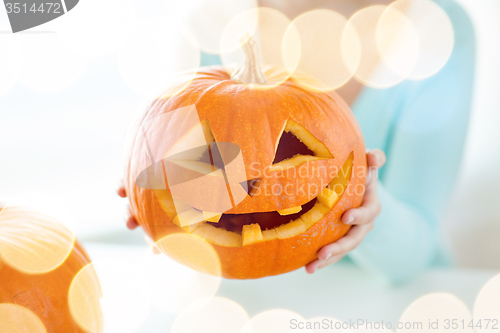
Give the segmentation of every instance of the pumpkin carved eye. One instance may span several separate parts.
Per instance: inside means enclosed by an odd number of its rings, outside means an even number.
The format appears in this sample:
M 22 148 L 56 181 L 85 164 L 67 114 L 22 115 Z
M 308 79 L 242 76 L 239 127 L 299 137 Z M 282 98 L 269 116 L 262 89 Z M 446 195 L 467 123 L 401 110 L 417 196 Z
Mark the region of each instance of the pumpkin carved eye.
M 298 154 L 301 155 L 308 155 L 313 156 L 314 154 L 311 150 L 292 133 L 290 132 L 284 132 L 281 137 L 278 145 L 273 163 L 274 164 L 278 163 L 284 160 L 292 158 Z
M 269 171 L 274 171 L 287 169 L 298 166 L 303 163 L 314 160 L 323 159 L 331 159 L 333 156 L 325 145 L 311 134 L 307 129 L 290 119 L 288 119 L 276 146 L 276 154 L 272 165 Z

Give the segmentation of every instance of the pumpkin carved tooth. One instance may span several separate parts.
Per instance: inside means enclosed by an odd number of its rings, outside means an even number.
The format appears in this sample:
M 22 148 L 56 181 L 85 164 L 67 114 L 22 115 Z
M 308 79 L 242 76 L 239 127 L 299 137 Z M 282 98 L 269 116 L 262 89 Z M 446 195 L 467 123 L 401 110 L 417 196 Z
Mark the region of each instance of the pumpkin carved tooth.
M 269 241 L 274 240 L 278 238 L 278 235 L 276 229 L 270 229 L 262 231 L 263 241 Z
M 295 220 L 288 223 L 284 225 L 282 225 L 276 228 L 277 234 L 279 239 L 283 239 L 290 238 L 294 237 L 303 233 L 309 228 L 301 218 L 299 218 Z
M 324 205 L 329 208 L 333 208 L 338 201 L 340 197 L 338 196 L 336 192 L 328 188 L 324 188 L 322 192 L 317 198 L 319 202 L 320 202 Z
M 322 204 L 321 202 L 317 201 L 313 207 L 313 208 L 308 211 L 300 216 L 300 218 L 304 223 L 308 229 L 314 225 L 315 223 L 319 221 L 330 212 L 331 209 Z
M 190 224 L 184 227 L 182 227 L 182 229 L 189 233 L 194 233 L 192 232 L 203 224 L 203 222 L 200 222 L 196 223 Z
M 288 208 L 276 211 L 281 215 L 289 215 L 297 213 L 301 211 L 302 210 L 302 206 L 297 206 L 289 208 Z
M 210 222 L 218 223 L 221 218 L 222 216 L 222 213 L 218 213 L 208 212 L 203 211 L 203 220 Z
M 259 224 L 255 223 L 256 224 L 245 225 L 243 226 L 242 233 L 242 244 L 243 246 L 252 244 L 257 243 L 263 241 L 263 238 L 261 228 Z
M 188 210 L 181 212 L 176 216 L 172 222 L 176 225 L 182 227 L 183 227 L 203 221 L 203 212 L 193 208 Z
M 242 243 L 242 236 L 236 233 L 225 230 L 218 228 L 206 223 L 201 222 L 197 228 L 191 233 L 203 239 L 209 243 L 225 246 L 234 247 L 241 247 Z

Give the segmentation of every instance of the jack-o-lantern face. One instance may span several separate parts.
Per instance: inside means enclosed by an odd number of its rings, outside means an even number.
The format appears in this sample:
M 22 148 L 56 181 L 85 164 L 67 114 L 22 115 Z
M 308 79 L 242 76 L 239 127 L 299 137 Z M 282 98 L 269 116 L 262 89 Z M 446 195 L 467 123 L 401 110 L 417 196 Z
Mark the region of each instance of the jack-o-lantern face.
M 256 278 L 284 273 L 301 267 L 317 258 L 318 249 L 342 237 L 350 228 L 339 220 L 344 210 L 361 205 L 366 171 L 365 149 L 360 130 L 349 108 L 337 94 L 315 93 L 304 90 L 291 79 L 280 85 L 267 89 L 259 89 L 236 82 L 220 67 L 200 70 L 196 76 L 182 92 L 172 97 L 158 99 L 150 105 L 129 133 L 131 140 L 128 150 L 125 185 L 131 202 L 132 212 L 143 229 L 156 241 L 174 233 L 189 233 L 205 240 L 215 249 L 220 260 L 222 276 L 229 278 Z M 221 143 L 237 146 L 244 174 L 239 173 L 233 185 L 226 181 L 232 204 L 227 210 L 219 211 L 210 208 L 218 201 L 207 186 L 199 186 L 183 193 L 171 191 L 173 177 L 169 178 L 169 161 L 157 162 L 166 156 L 151 157 L 151 147 L 162 145 L 168 152 L 194 138 L 193 132 L 186 131 L 184 118 L 179 116 L 168 117 L 168 123 L 162 115 L 194 105 L 204 139 L 210 149 Z M 158 179 L 167 176 L 163 187 L 140 186 L 140 178 L 156 163 L 157 167 L 153 171 Z M 210 172 L 225 168 L 216 164 L 212 155 L 204 158 Z M 190 172 L 199 167 L 188 164 L 181 165 Z M 208 194 L 208 200 L 193 200 Z M 188 208 L 179 210 L 179 202 Z M 177 167 L 183 163 L 173 162 Z

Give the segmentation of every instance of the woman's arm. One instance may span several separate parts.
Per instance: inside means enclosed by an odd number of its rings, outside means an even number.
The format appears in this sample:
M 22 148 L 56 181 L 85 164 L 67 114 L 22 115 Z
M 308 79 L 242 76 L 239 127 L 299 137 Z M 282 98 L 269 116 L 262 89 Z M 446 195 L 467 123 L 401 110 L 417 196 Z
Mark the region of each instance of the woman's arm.
M 380 147 L 387 153 L 387 165 L 380 170 L 377 191 L 382 210 L 375 220 L 372 231 L 366 235 L 358 247 L 348 253 L 348 257 L 358 265 L 392 282 L 399 282 L 411 277 L 439 260 L 444 253 L 438 222 L 452 192 L 460 166 L 470 113 L 473 84 L 475 46 L 472 25 L 463 10 L 452 1 L 447 1 L 445 9 L 453 22 L 455 34 L 455 44 L 453 52 L 445 67 L 435 75 L 423 81 L 407 81 L 393 88 L 383 91 L 367 88 L 363 100 L 355 111 L 367 140 L 367 145 Z M 325 260 L 326 249 L 335 247 L 335 243 L 324 247 L 318 254 L 321 261 L 312 263 L 317 268 L 327 265 L 333 258 Z M 337 254 L 336 262 L 346 253 Z
M 382 207 L 382 212 L 377 218 L 372 232 L 366 236 L 365 241 L 348 256 L 359 265 L 379 274 L 394 282 L 405 280 L 437 261 L 444 252 L 440 235 L 439 220 L 453 191 L 461 162 L 469 119 L 473 82 L 475 51 L 472 25 L 463 11 L 457 6 L 448 8 L 455 30 L 455 46 L 451 57 L 443 69 L 433 77 L 419 82 L 406 82 L 400 108 L 385 148 L 388 161 L 386 165 L 381 171 L 378 192 Z

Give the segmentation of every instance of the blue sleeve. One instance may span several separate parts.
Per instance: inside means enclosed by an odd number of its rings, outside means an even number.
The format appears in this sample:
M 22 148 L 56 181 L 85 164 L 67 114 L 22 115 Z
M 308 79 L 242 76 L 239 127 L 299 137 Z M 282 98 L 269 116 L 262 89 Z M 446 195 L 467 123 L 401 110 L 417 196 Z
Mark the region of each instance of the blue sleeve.
M 382 205 L 382 212 L 377 218 L 373 229 L 359 246 L 349 254 L 349 258 L 360 266 L 394 283 L 400 282 L 410 278 L 436 262 L 443 249 L 438 222 L 452 192 L 460 166 L 470 113 L 473 84 L 475 53 L 473 29 L 471 23 L 462 9 L 450 1 L 446 1 L 446 10 L 452 21 L 455 33 L 455 43 L 453 52 L 447 64 L 435 75 L 423 81 L 404 81 L 397 90 L 397 101 L 393 103 L 394 111 L 383 140 L 373 142 L 383 142 L 384 147 L 373 147 L 367 141 L 367 147 L 384 149 L 387 155 L 387 163 L 379 172 L 380 179 L 378 192 Z M 377 130 L 370 128 L 371 132 Z

